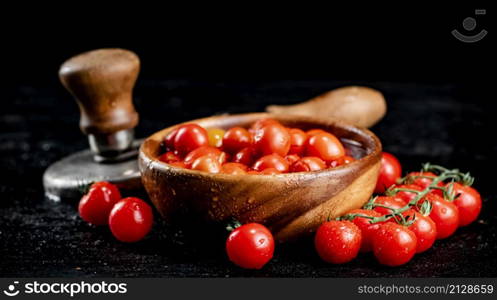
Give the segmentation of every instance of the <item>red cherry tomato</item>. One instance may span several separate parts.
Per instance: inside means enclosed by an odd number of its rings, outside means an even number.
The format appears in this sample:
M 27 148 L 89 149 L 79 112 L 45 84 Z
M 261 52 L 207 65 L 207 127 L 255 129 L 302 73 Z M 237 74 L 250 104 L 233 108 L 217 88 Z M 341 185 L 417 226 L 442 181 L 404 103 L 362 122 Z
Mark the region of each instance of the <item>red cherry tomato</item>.
M 327 132 L 321 129 L 311 129 L 306 132 L 306 135 L 309 137 L 313 136 L 317 134 L 323 133 L 327 133 Z
M 192 163 L 191 168 L 193 170 L 201 171 L 211 173 L 217 173 L 221 172 L 221 164 L 217 158 L 213 156 L 209 155 L 205 155 L 198 158 Z
M 458 209 L 459 213 L 459 226 L 464 226 L 468 225 L 473 222 L 477 219 L 482 207 L 482 202 L 480 194 L 472 187 L 463 185 L 459 183 L 455 182 L 456 183 L 450 183 L 456 196 L 455 200 L 453 202 Z
M 278 125 L 282 126 L 282 124 L 276 120 L 269 118 L 265 118 L 267 119 L 261 119 L 257 121 L 250 127 L 249 131 L 255 134 L 258 131 L 264 127 L 268 125 Z
M 395 196 L 398 198 L 402 199 L 405 203 L 408 203 L 414 199 L 417 195 L 417 194 L 413 192 L 403 191 L 398 191 Z M 412 184 L 408 184 L 406 185 L 398 185 L 394 187 L 399 188 L 401 188 L 414 190 L 419 191 L 423 191 L 423 188 L 417 185 Z
M 397 197 L 391 196 L 378 196 L 375 201 L 374 203 L 389 207 L 393 209 L 398 209 L 404 207 L 407 203 L 405 202 L 401 199 Z M 376 207 L 375 206 L 374 211 L 376 211 L 382 215 L 386 215 L 392 213 L 392 210 L 384 207 Z
M 265 126 L 261 129 L 257 131 L 254 137 L 254 146 L 257 153 L 264 155 L 269 155 L 275 153 L 281 156 L 286 156 L 290 149 L 290 135 L 285 127 L 275 124 L 271 124 Z
M 375 192 L 380 194 L 386 192 L 384 191 L 397 182 L 397 179 L 401 178 L 402 170 L 401 165 L 397 158 L 391 154 L 383 151 L 381 161 L 381 167 L 375 190 Z
M 317 157 L 304 157 L 299 160 L 291 165 L 290 170 L 290 172 L 302 172 L 317 171 L 322 170 L 327 168 L 326 164 L 324 161 Z
M 324 261 L 335 264 L 340 264 L 348 262 L 355 258 L 357 256 L 360 249 L 362 240 L 361 231 L 355 224 L 349 221 L 329 221 L 322 224 L 318 229 L 315 236 L 314 242 L 317 253 Z
M 351 221 L 361 230 L 362 236 L 361 248 L 360 251 L 363 252 L 368 252 L 372 251 L 372 244 L 374 233 L 384 222 L 382 222 L 371 224 L 370 219 L 362 217 L 356 217 Z M 356 209 L 349 212 L 348 214 L 359 214 L 368 216 L 373 217 L 381 217 L 382 215 L 374 210 Z
M 457 207 L 451 202 L 445 200 L 441 197 L 437 195 L 433 194 L 428 194 L 424 199 L 424 201 L 430 201 L 432 205 L 432 210 L 429 216 L 434 222 L 436 224 L 437 232 L 437 239 L 442 239 L 446 238 L 450 236 L 455 232 L 459 225 L 459 212 Z
M 222 146 L 224 150 L 230 153 L 236 153 L 244 148 L 249 147 L 252 143 L 252 136 L 245 128 L 239 127 L 233 127 L 226 132 L 223 138 Z
M 255 152 L 252 147 L 248 147 L 241 150 L 235 154 L 233 158 L 233 162 L 240 163 L 248 166 L 252 165 L 255 159 Z
M 174 150 L 174 140 L 178 131 L 178 128 L 176 128 L 168 133 L 165 137 L 164 140 L 164 144 L 166 147 L 167 151 L 171 151 Z
M 115 204 L 110 213 L 108 220 L 111 231 L 115 238 L 123 242 L 136 242 L 144 238 L 151 230 L 153 222 L 153 215 L 151 207 L 141 199 L 132 197 L 128 197 L 121 200 Z
M 287 172 L 289 168 L 288 163 L 284 158 L 277 154 L 270 154 L 272 155 L 267 155 L 262 157 L 255 162 L 253 166 L 253 169 L 260 172 L 261 171 L 268 168 L 273 168 L 277 170 L 282 173 L 283 173 Z
M 176 162 L 181 161 L 181 159 L 178 155 L 171 151 L 170 151 L 163 154 L 159 157 L 159 160 L 166 163 Z
M 218 160 L 221 164 L 225 162 L 227 160 L 225 151 L 223 152 L 217 148 L 209 146 L 202 146 L 192 151 L 185 156 L 184 163 L 187 168 L 191 168 L 194 161 L 200 157 L 205 156 L 210 156 Z
M 229 259 L 235 264 L 243 268 L 250 269 L 261 269 L 264 265 L 270 261 L 273 256 L 275 246 L 273 237 L 270 231 L 263 225 L 255 223 L 250 223 L 241 226 L 232 231 L 226 242 L 226 249 Z
M 239 163 L 226 163 L 222 165 L 221 170 L 222 173 L 229 174 L 237 175 L 241 174 L 245 174 L 247 170 L 247 166 Z
M 398 224 L 390 222 L 383 223 L 377 231 L 376 229 L 373 239 L 373 252 L 378 261 L 383 265 L 392 266 L 398 266 L 406 263 L 412 259 L 416 252 L 417 246 L 417 239 L 415 234 L 407 228 Z
M 82 197 L 79 203 L 78 209 L 80 217 L 87 222 L 96 225 L 106 225 L 108 221 L 108 217 L 111 210 L 115 203 L 116 203 L 121 199 L 121 195 L 118 189 L 115 185 L 108 182 L 103 181 L 101 182 L 97 182 L 91 185 L 88 193 Z
M 416 253 L 420 253 L 428 250 L 432 246 L 436 239 L 437 235 L 437 231 L 435 222 L 429 217 L 425 216 L 414 210 L 411 209 L 403 213 L 404 217 L 409 217 L 412 221 L 413 217 L 415 222 L 408 227 L 417 237 L 417 242 Z
M 288 165 L 291 165 L 300 159 L 300 156 L 295 154 L 293 154 L 285 156 L 285 160 L 290 164 Z
M 289 154 L 294 154 L 301 155 L 303 152 L 305 147 L 305 143 L 307 139 L 307 134 L 303 131 L 299 129 L 295 128 L 292 128 L 288 130 L 291 138 L 291 146 L 289 152 Z
M 202 146 L 209 146 L 208 134 L 206 130 L 202 127 L 196 124 L 186 124 L 180 126 L 174 138 L 174 149 L 180 153 L 180 155 L 184 155 Z
M 424 189 L 431 185 L 434 179 L 422 177 L 415 178 L 416 175 L 417 176 L 425 176 L 436 177 L 436 174 L 435 174 L 431 172 L 411 172 L 406 176 L 410 176 L 416 179 L 413 180 L 412 184 L 416 185 Z M 440 190 L 436 189 L 432 189 L 431 192 L 436 194 L 440 196 L 443 196 L 443 192 Z M 444 182 L 439 182 L 436 186 L 442 187 L 444 186 Z
M 306 149 L 305 147 L 306 156 L 315 156 L 320 158 L 326 161 L 332 161 L 340 158 L 345 155 L 345 150 L 341 142 L 334 135 L 330 133 L 325 132 L 323 133 L 318 133 L 309 137 L 306 143 Z

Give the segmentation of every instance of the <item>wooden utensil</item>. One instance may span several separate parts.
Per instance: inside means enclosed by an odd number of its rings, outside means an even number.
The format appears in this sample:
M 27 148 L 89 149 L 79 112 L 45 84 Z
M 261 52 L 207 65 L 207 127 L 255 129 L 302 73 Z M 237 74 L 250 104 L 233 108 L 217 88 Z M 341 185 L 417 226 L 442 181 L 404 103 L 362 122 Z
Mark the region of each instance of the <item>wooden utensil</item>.
M 378 138 L 368 130 L 335 120 L 287 115 L 273 115 L 265 113 L 252 113 L 248 114 L 216 116 L 192 121 L 206 128 L 215 127 L 226 129 L 235 126 L 247 127 L 258 119 L 270 117 L 277 119 L 285 125 L 304 129 L 319 128 L 330 131 L 340 138 L 346 147 L 358 160 L 346 165 L 323 171 L 274 175 L 238 175 L 216 174 L 172 167 L 158 160 L 161 150 L 160 144 L 165 136 L 177 126 L 169 127 L 154 134 L 145 140 L 140 149 L 139 162 L 143 184 L 152 202 L 163 217 L 168 218 L 182 207 L 187 208 L 191 213 L 213 221 L 224 221 L 235 218 L 242 222 L 258 222 L 268 226 L 279 241 L 291 240 L 315 230 L 317 226 L 327 219 L 336 217 L 352 209 L 360 207 L 368 200 L 374 189 L 380 167 L 381 151 L 381 144 Z
M 80 196 L 82 187 L 92 182 L 106 180 L 117 184 L 124 189 L 135 189 L 141 187 L 141 182 L 136 159 L 137 149 L 141 142 L 134 140 L 133 128 L 138 124 L 138 115 L 134 108 L 132 101 L 132 90 L 138 75 L 140 63 L 137 55 L 130 51 L 121 49 L 100 49 L 80 54 L 64 62 L 59 71 L 59 77 L 62 83 L 75 98 L 81 112 L 80 125 L 81 131 L 88 136 L 90 148 L 70 155 L 51 165 L 44 173 L 43 182 L 46 194 L 49 199 L 57 200 L 75 198 Z
M 279 105 L 271 105 L 266 108 L 267 112 L 278 114 L 286 114 L 316 117 L 326 119 L 341 120 L 360 127 L 370 127 L 377 123 L 386 114 L 386 102 L 382 94 L 378 91 L 367 87 L 353 86 L 348 86 L 332 90 L 310 100 L 298 104 L 281 106 Z

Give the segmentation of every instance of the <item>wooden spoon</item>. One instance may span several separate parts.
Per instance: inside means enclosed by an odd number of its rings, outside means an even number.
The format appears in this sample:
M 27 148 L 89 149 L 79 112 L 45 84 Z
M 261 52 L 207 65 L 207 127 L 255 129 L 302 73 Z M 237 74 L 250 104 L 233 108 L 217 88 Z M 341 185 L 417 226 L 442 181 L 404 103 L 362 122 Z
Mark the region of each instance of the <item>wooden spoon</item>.
M 340 120 L 359 127 L 371 127 L 384 117 L 386 110 L 386 102 L 384 97 L 381 92 L 371 88 L 358 86 L 349 86 L 332 90 L 312 99 L 298 104 L 290 105 L 271 105 L 266 108 L 267 112 L 278 114 L 297 115 L 315 117 L 322 119 L 331 119 Z

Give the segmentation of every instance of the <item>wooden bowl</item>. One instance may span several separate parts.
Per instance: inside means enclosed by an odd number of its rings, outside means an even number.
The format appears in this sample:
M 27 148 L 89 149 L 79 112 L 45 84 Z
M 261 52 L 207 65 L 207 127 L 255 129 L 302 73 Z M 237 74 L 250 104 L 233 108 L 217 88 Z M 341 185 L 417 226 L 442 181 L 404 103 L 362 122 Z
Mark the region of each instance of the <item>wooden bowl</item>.
M 341 139 L 348 152 L 358 160 L 346 165 L 321 171 L 270 175 L 239 175 L 215 174 L 173 167 L 158 160 L 161 149 L 160 144 L 165 135 L 179 125 L 164 129 L 148 137 L 140 147 L 139 164 L 143 184 L 152 202 L 163 217 L 168 218 L 182 207 L 187 209 L 189 213 L 214 221 L 225 221 L 235 218 L 243 223 L 256 222 L 264 224 L 271 230 L 278 241 L 286 241 L 314 231 L 324 221 L 339 216 L 352 209 L 361 207 L 370 197 L 374 189 L 379 172 L 382 148 L 379 139 L 369 130 L 334 121 L 311 118 L 302 116 L 274 115 L 263 113 L 250 113 L 235 115 L 223 115 L 190 121 L 206 128 L 215 127 L 226 129 L 235 126 L 247 127 L 258 119 L 270 117 L 278 120 L 285 125 L 304 129 L 321 128 L 331 132 Z

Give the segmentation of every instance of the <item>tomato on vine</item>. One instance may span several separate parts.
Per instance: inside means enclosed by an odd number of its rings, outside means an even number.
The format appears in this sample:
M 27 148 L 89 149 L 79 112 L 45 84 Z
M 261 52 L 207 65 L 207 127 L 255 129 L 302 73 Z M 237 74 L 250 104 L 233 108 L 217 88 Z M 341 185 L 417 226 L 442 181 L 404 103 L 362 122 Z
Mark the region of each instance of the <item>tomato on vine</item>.
M 317 231 L 314 240 L 315 247 L 318 254 L 324 261 L 335 264 L 342 264 L 350 261 L 356 257 L 361 247 L 362 237 L 361 230 L 353 223 L 349 221 L 329 221 L 322 224 Z
M 454 182 L 447 185 L 448 189 L 451 186 L 455 198 L 453 202 L 457 207 L 459 211 L 459 226 L 464 226 L 468 225 L 473 222 L 477 219 L 482 207 L 482 202 L 480 194 L 473 188 L 469 186 Z
M 375 231 L 375 234 L 373 238 L 373 252 L 378 261 L 383 265 L 392 266 L 397 266 L 402 265 L 410 261 L 416 253 L 417 245 L 417 239 L 415 234 L 406 227 L 392 222 L 388 222 L 381 225 L 379 229 Z
M 431 183 L 434 181 L 432 180 L 438 176 L 432 172 L 411 172 L 405 177 L 411 179 L 411 183 L 424 189 L 431 185 Z M 430 191 L 440 196 L 444 196 L 442 190 L 438 189 L 433 189 Z M 445 183 L 441 182 L 437 182 L 437 187 L 443 187 Z M 433 178 L 428 178 L 431 177 Z
M 374 206 L 374 210 L 382 215 L 392 214 L 393 210 L 394 209 L 399 209 L 407 205 L 407 203 L 401 199 L 395 196 L 379 196 L 375 198 L 373 205 Z M 380 206 L 375 206 L 375 205 L 379 205 Z
M 451 202 L 445 200 L 441 197 L 437 195 L 433 194 L 429 194 L 425 196 L 423 201 L 428 201 L 431 203 L 432 209 L 429 217 L 433 220 L 436 225 L 437 231 L 437 239 L 443 239 L 448 237 L 452 235 L 457 229 L 459 225 L 459 211 L 456 205 Z
M 395 184 L 397 180 L 401 177 L 402 172 L 402 168 L 400 163 L 398 159 L 393 155 L 384 151 L 382 154 L 380 172 L 375 189 L 375 193 L 379 194 L 384 193 L 386 189 Z
M 414 220 L 412 224 L 407 227 L 415 234 L 417 238 L 417 242 L 416 253 L 420 253 L 425 251 L 432 247 L 437 237 L 437 228 L 435 223 L 430 217 L 422 215 L 422 214 L 412 209 L 411 209 L 402 214 L 409 220 Z
M 395 197 L 397 197 L 403 200 L 406 204 L 411 202 L 418 194 L 416 192 L 404 191 L 399 191 L 395 193 Z M 398 189 L 405 189 L 417 191 L 421 192 L 425 189 L 415 184 L 400 184 L 402 185 L 397 185 L 393 188 Z M 388 190 L 387 193 L 388 195 Z
M 362 235 L 362 239 L 360 251 L 363 252 L 368 252 L 372 251 L 372 244 L 374 233 L 380 226 L 384 222 L 370 223 L 371 219 L 363 217 L 355 217 L 352 221 L 361 231 Z M 355 214 L 372 217 L 380 217 L 383 215 L 373 210 L 359 209 L 355 209 L 347 213 L 350 214 Z

